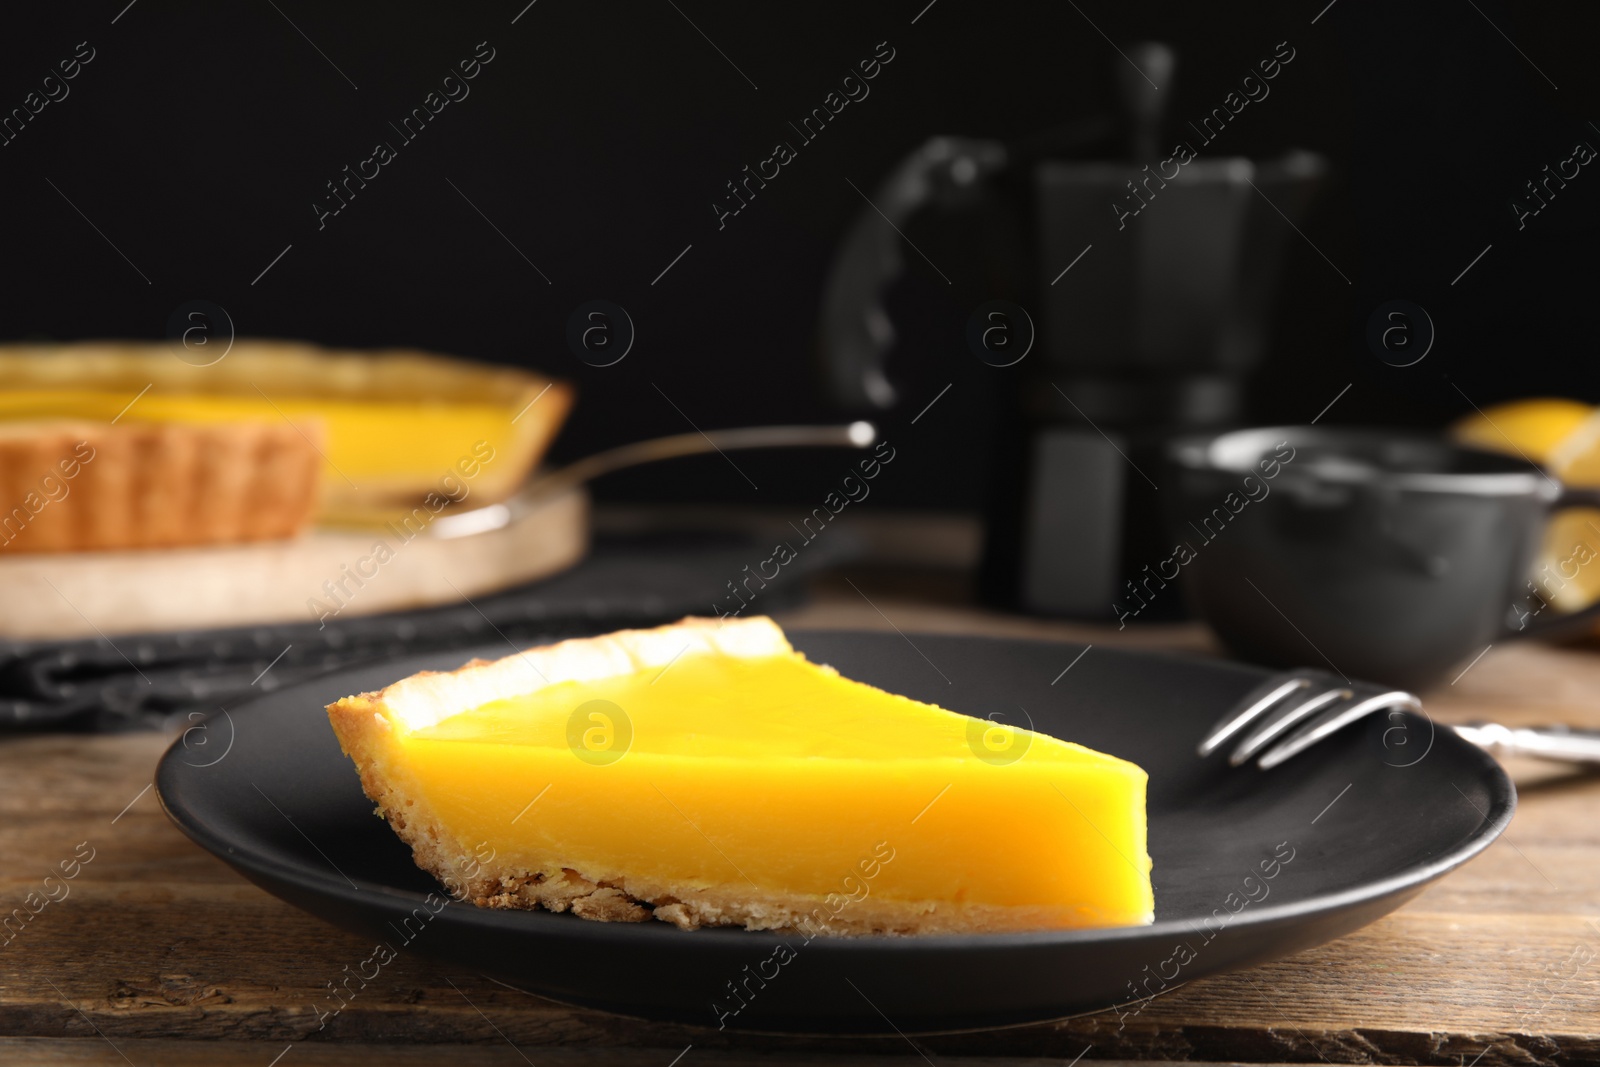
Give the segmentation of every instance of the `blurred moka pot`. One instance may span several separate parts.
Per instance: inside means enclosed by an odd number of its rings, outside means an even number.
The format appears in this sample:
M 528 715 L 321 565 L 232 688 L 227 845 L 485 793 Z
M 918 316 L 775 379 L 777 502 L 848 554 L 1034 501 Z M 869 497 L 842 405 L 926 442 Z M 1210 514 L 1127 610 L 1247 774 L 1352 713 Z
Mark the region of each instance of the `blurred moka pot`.
M 836 400 L 853 407 L 888 408 L 898 400 L 883 366 L 896 334 L 881 299 L 903 267 L 900 231 L 918 211 L 996 201 L 1024 234 L 1016 291 L 984 294 L 1005 304 L 974 303 L 1000 330 L 969 329 L 970 336 L 1015 344 L 1031 324 L 1039 332 L 1027 354 L 975 353 L 996 369 L 1004 399 L 988 505 L 983 586 L 990 601 L 1043 613 L 1104 620 L 1143 564 L 1169 556 L 1158 500 L 1164 443 L 1174 435 L 1240 424 L 1246 376 L 1261 359 L 1283 250 L 1325 170 L 1321 157 L 1300 151 L 1267 163 L 1211 154 L 1225 124 L 1252 118 L 1221 106 L 1176 130 L 1164 130 L 1161 106 L 1171 94 L 1173 54 L 1160 43 L 1128 48 L 1132 64 L 1116 69 L 1123 116 L 1090 121 L 1016 145 L 947 136 L 931 139 L 892 170 L 853 223 L 831 267 L 820 314 L 823 365 Z M 1180 596 L 1141 613 L 1141 620 L 1181 615 Z M 1096 148 L 1122 159 L 1075 159 Z

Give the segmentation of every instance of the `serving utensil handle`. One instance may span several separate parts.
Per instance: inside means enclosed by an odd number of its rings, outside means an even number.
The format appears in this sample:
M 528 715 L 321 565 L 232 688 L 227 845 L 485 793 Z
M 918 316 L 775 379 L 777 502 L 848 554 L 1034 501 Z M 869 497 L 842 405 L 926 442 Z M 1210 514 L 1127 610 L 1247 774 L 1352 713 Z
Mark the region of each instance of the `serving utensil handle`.
M 462 537 L 506 526 L 536 506 L 543 498 L 573 488 L 612 471 L 677 457 L 703 453 L 772 448 L 815 447 L 870 448 L 877 440 L 877 429 L 871 422 L 859 421 L 847 424 L 826 426 L 768 426 L 699 431 L 631 443 L 588 456 L 560 469 L 537 475 L 506 501 L 435 519 L 428 527 L 429 536 L 440 538 Z

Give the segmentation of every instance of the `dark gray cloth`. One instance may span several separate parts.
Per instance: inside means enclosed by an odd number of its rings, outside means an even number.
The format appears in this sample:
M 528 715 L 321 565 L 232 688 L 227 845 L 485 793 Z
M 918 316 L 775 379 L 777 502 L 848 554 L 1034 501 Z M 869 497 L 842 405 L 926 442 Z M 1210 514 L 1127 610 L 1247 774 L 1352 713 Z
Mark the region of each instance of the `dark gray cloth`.
M 739 607 L 729 586 L 771 555 L 771 547 L 742 536 L 709 533 L 599 540 L 584 561 L 557 576 L 458 605 L 357 617 L 212 630 L 30 642 L 0 641 L 0 731 L 72 730 L 89 731 L 158 727 L 190 712 L 232 707 L 255 695 L 358 664 L 471 646 L 502 645 L 507 653 L 540 640 L 660 624 L 689 615 L 710 615 Z M 795 604 L 804 594 L 805 577 L 857 553 L 849 537 L 837 536 L 805 549 L 753 598 L 744 614 L 764 613 Z

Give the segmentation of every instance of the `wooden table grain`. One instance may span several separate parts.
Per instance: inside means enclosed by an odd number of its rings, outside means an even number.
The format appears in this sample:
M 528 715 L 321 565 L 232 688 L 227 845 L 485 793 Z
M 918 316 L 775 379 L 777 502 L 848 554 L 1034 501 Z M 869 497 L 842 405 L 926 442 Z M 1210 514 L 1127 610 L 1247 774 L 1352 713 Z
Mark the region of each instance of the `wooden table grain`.
M 1532 763 L 1509 765 L 1520 791 L 1520 807 L 1509 832 L 1479 857 L 1389 917 L 1338 941 L 1253 970 L 1191 982 L 1155 999 L 1121 1024 L 1113 1012 L 985 1033 L 923 1038 L 771 1038 L 636 1021 L 554 1003 L 412 954 L 403 954 L 323 1028 L 318 1010 L 329 983 L 369 954 L 367 941 L 318 921 L 258 889 L 185 839 L 161 814 L 150 787 L 154 764 L 171 737 L 144 733 L 115 736 L 50 735 L 0 740 L 0 912 L 32 904 L 37 914 L 0 932 L 0 1064 L 226 1064 L 291 1067 L 315 1064 L 640 1064 L 660 1067 L 756 1063 L 795 1067 L 853 1063 L 1016 1065 L 1102 1060 L 1322 1063 L 1555 1064 L 1600 1062 L 1600 777 Z M 1019 618 L 964 605 L 930 577 L 878 577 L 824 582 L 812 604 L 781 617 L 786 625 L 1019 635 L 1136 647 L 1215 651 L 1203 627 L 1188 625 L 1123 630 Z M 1600 650 L 1521 643 L 1495 646 L 1456 681 L 1426 695 L 1428 711 L 1441 721 L 1487 718 L 1512 724 L 1554 721 L 1600 728 Z

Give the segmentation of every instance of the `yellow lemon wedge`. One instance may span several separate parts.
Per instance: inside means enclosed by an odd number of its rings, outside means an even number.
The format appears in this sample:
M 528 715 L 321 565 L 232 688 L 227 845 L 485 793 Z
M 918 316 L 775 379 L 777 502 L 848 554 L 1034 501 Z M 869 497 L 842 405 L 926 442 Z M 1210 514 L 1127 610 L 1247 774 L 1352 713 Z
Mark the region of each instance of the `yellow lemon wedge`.
M 1459 419 L 1449 431 L 1455 441 L 1483 449 L 1519 455 L 1543 465 L 1554 477 L 1571 486 L 1600 487 L 1600 408 L 1573 400 L 1556 398 L 1532 398 L 1495 405 Z M 1557 512 L 1547 530 L 1535 568 L 1527 608 L 1538 609 L 1540 597 L 1556 612 L 1576 611 L 1600 597 L 1600 510 L 1581 508 Z
M 1555 398 L 1536 398 L 1503 403 L 1463 417 L 1451 427 L 1451 435 L 1457 442 L 1488 450 L 1524 454 L 1530 459 L 1548 465 L 1557 451 L 1595 412 L 1594 406 L 1571 400 Z

